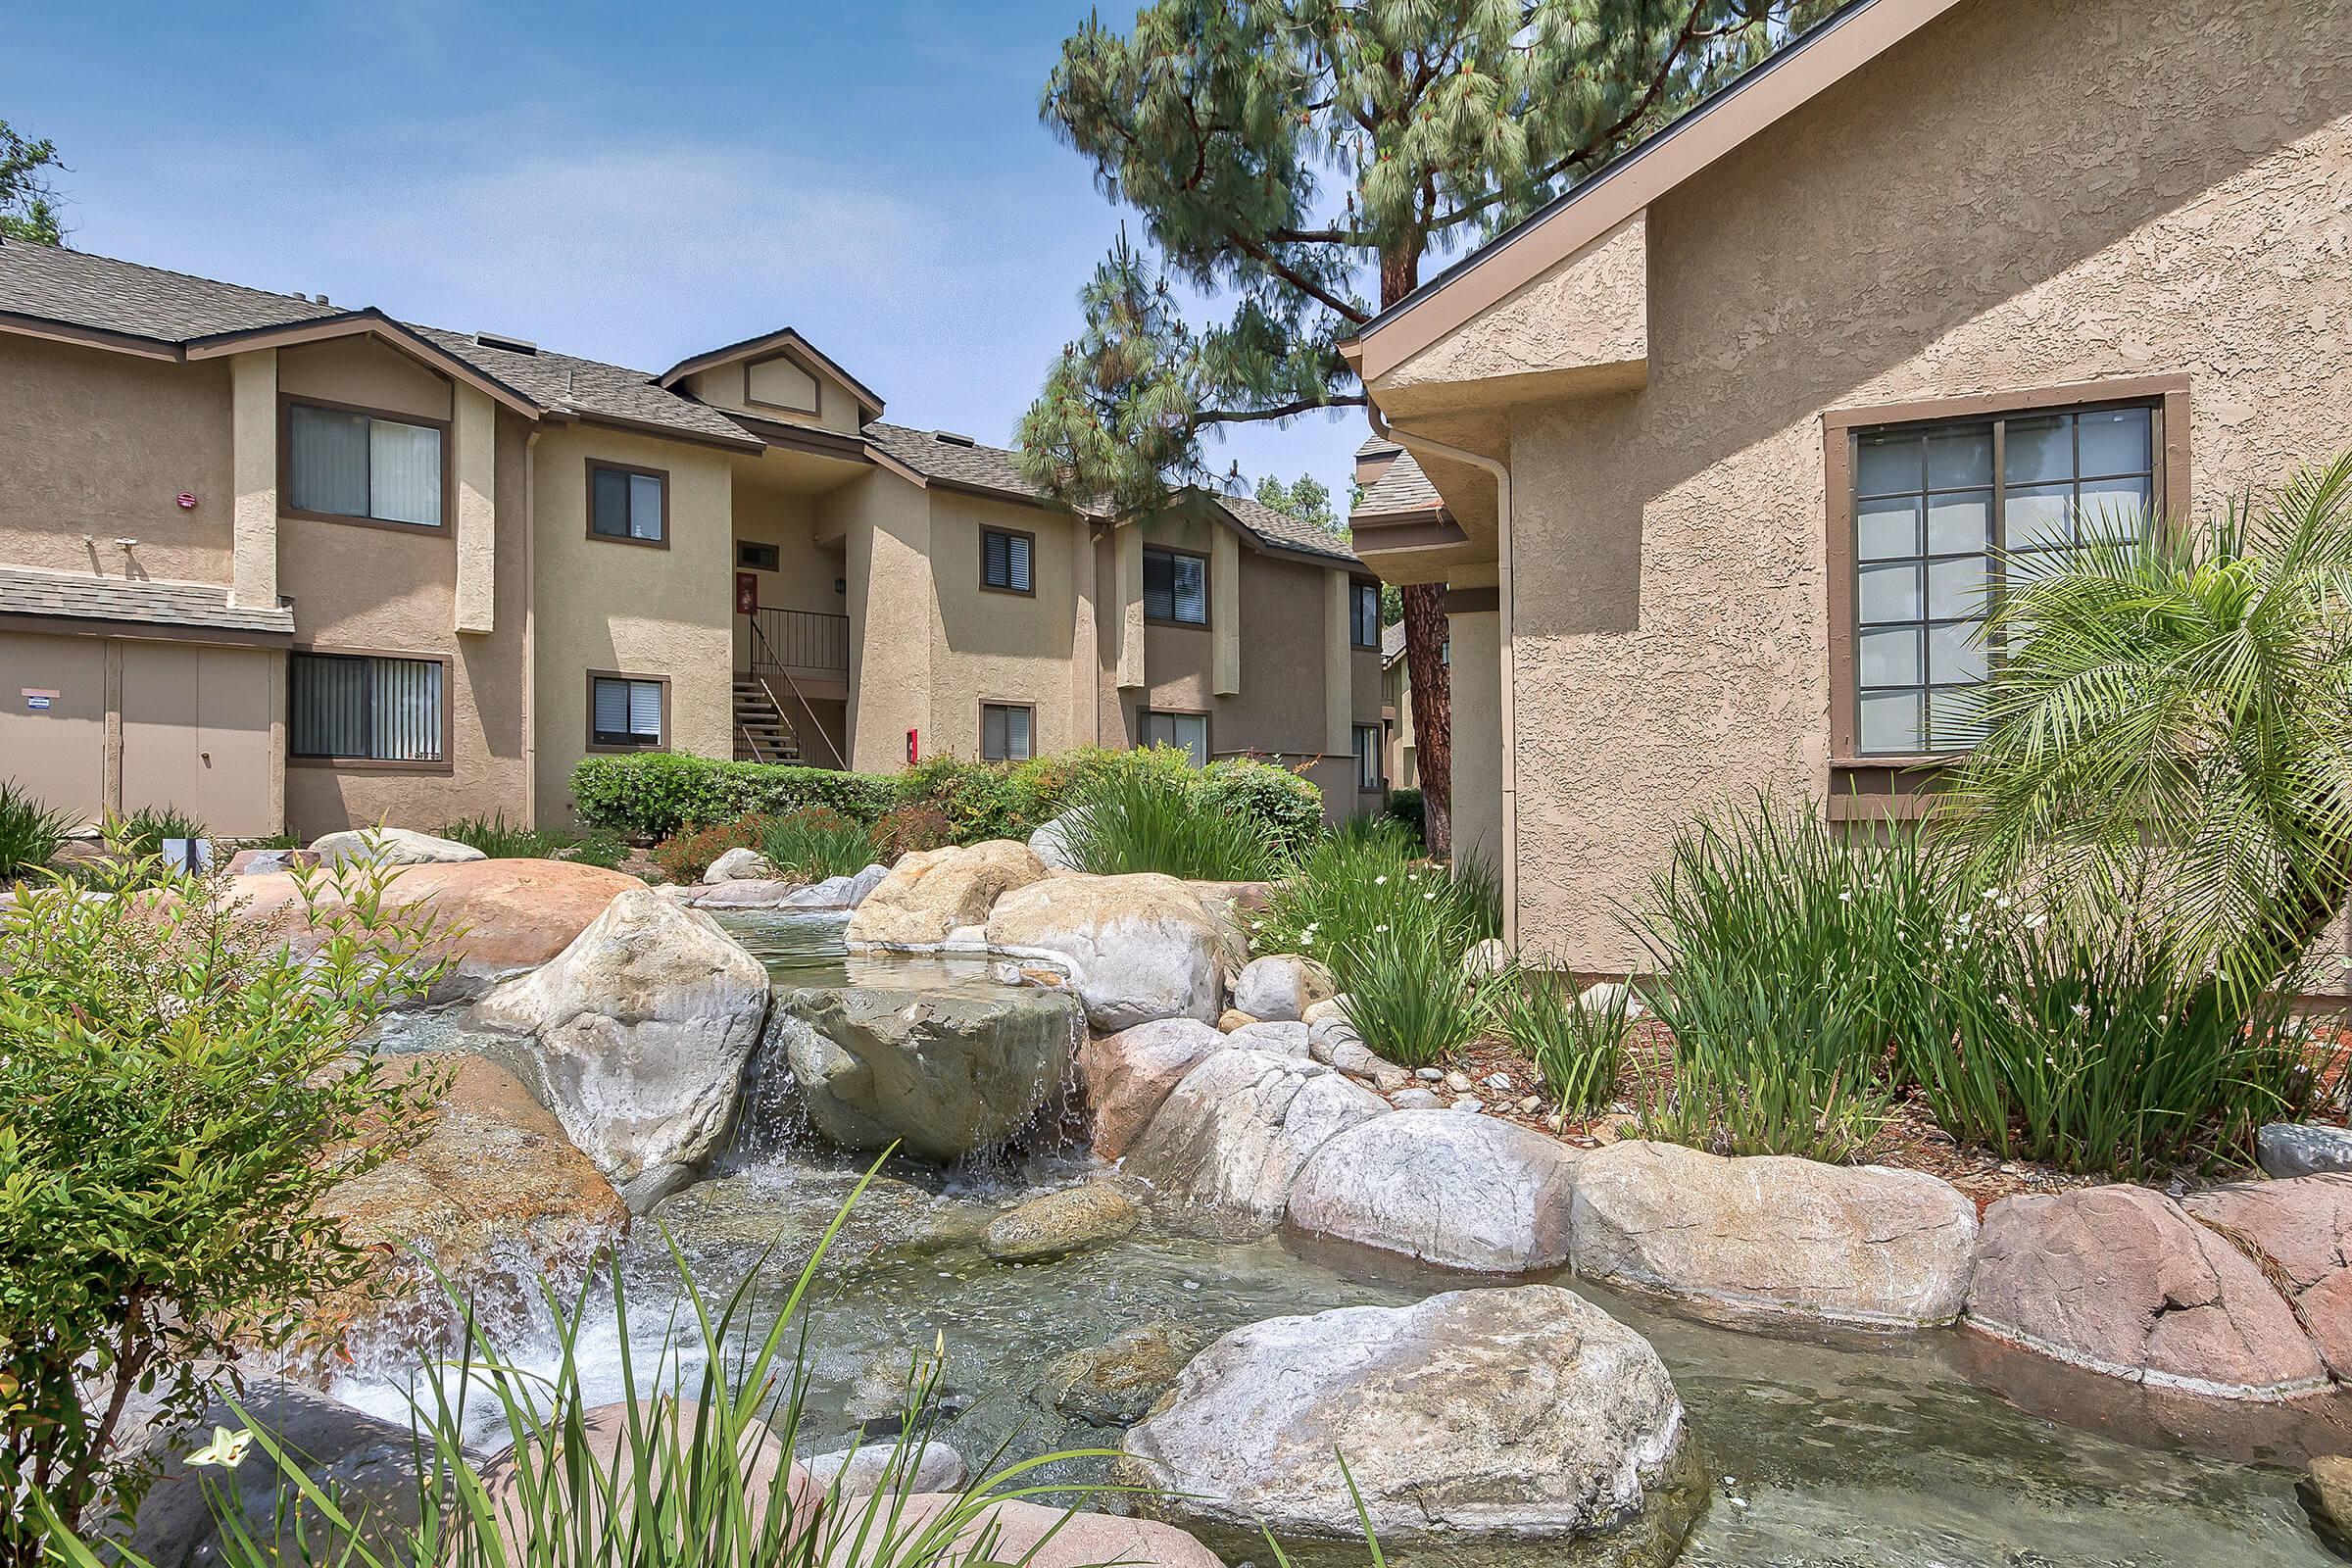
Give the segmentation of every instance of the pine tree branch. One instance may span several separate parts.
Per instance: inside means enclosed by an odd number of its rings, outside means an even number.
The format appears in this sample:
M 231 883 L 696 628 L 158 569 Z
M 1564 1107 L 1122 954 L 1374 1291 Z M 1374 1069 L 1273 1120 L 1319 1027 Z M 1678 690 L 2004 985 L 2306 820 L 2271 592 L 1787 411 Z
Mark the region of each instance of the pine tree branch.
M 1193 421 L 1196 428 L 1211 424 L 1259 422 L 1284 418 L 1322 409 L 1367 406 L 1368 400 L 1363 394 L 1350 394 L 1322 399 L 1301 399 L 1286 405 L 1260 410 L 1237 411 L 1204 410 L 1194 413 Z

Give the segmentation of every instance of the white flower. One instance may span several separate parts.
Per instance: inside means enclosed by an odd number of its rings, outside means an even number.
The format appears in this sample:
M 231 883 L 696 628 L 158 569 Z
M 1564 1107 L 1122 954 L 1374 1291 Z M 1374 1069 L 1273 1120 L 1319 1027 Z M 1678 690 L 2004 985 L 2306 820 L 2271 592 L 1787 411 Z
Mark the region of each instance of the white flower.
M 1423 894 L 1425 902 L 1434 901 L 1438 896 L 1437 892 L 1433 890 Z M 2347 958 L 2346 963 L 2346 967 L 2352 967 L 2352 958 Z
M 1843 891 L 1838 894 L 1838 900 L 1842 903 L 1850 903 L 1852 899 L 1852 895 L 1851 891 Z
M 226 1427 L 215 1426 L 212 1442 L 187 1457 L 191 1465 L 234 1469 L 240 1465 L 252 1442 L 253 1433 L 248 1429 L 232 1433 Z
M 1379 924 L 1374 927 L 1374 934 L 1381 934 L 1385 933 L 1391 928 L 1386 924 Z
M 1374 886 L 1380 886 L 1385 885 L 1388 879 L 1386 875 L 1376 876 Z

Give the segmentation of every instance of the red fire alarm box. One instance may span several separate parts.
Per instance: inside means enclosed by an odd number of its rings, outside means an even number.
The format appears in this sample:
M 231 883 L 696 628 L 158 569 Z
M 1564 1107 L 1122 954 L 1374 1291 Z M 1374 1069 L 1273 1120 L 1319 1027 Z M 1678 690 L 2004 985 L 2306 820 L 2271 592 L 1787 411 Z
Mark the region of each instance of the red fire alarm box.
M 757 573 L 749 571 L 738 571 L 735 577 L 735 597 L 737 613 L 753 614 L 759 607 Z
M 918 761 L 918 742 L 919 730 L 910 727 L 906 734 L 906 761 L 910 765 Z

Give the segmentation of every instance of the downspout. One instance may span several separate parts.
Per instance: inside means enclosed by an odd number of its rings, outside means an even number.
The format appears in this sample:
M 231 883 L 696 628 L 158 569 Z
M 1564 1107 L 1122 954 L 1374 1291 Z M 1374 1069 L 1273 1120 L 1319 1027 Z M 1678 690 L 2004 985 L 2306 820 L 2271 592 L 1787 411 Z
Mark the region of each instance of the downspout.
M 535 695 L 536 691 L 535 450 L 544 430 L 535 424 L 526 437 L 523 481 L 523 566 L 525 593 L 523 627 L 521 705 L 521 752 L 525 771 L 524 821 L 526 828 L 538 827 L 537 794 Z
M 1502 745 L 1500 779 L 1502 839 L 1500 872 L 1504 943 L 1515 955 L 1519 946 L 1516 873 L 1518 829 L 1516 779 L 1514 612 L 1512 556 L 1513 488 L 1508 466 L 1497 460 L 1391 425 L 1368 396 L 1364 406 L 1374 433 L 1414 451 L 1423 451 L 1475 467 L 1491 475 L 1496 484 L 1498 639 L 1500 662 L 1499 723 Z

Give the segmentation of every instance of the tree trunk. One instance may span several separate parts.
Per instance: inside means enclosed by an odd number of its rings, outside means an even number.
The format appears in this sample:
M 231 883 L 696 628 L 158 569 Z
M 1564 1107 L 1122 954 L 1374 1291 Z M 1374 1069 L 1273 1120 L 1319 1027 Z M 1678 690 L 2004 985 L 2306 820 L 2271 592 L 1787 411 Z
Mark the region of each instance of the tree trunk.
M 1432 857 L 1447 858 L 1451 851 L 1450 728 L 1449 671 L 1446 662 L 1447 619 L 1444 606 L 1446 590 L 1443 584 L 1412 584 L 1400 588 L 1417 767 L 1423 796 L 1426 845 Z

